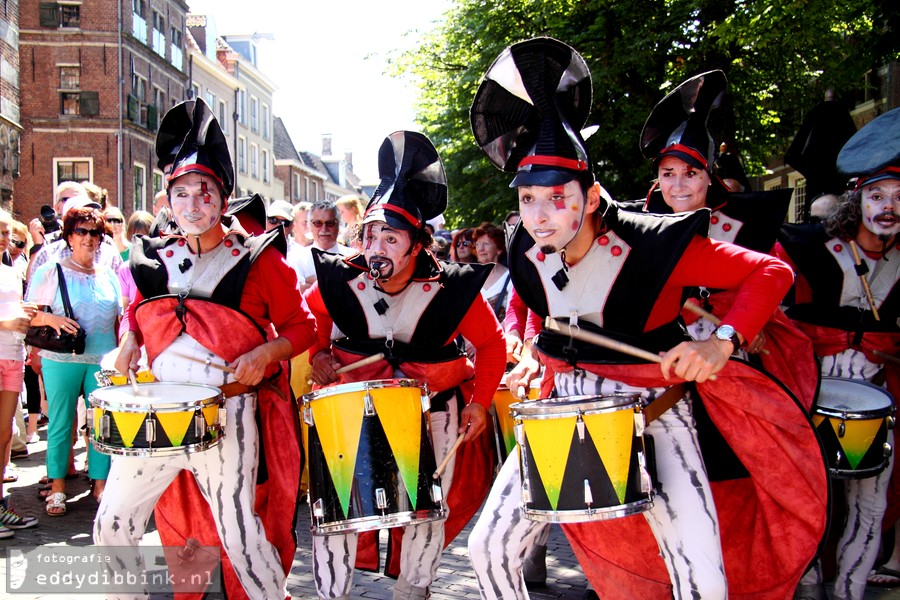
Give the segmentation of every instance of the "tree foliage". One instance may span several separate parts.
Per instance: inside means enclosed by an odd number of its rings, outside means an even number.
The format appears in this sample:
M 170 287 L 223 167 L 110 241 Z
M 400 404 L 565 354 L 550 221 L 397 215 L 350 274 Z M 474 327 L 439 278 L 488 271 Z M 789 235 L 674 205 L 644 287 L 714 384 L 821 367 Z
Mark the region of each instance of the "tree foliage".
M 451 204 L 446 214 L 451 224 L 468 225 L 499 219 L 516 205 L 514 193 L 507 187 L 510 177 L 495 170 L 476 146 L 469 126 L 469 108 L 482 76 L 496 56 L 509 44 L 536 36 L 552 36 L 572 45 L 585 57 L 592 71 L 593 93 L 591 123 L 600 128 L 588 141 L 597 179 L 617 198 L 635 198 L 645 194 L 653 175 L 648 162 L 639 154 L 638 139 L 643 123 L 653 106 L 677 83 L 697 73 L 719 67 L 728 77 L 730 91 L 714 125 L 719 140 L 729 142 L 743 157 L 748 170 L 758 175 L 769 157 L 782 156 L 806 112 L 821 99 L 829 87 L 848 100 L 857 92 L 867 71 L 898 57 L 896 13 L 888 8 L 890 0 L 493 0 L 458 0 L 415 51 L 396 56 L 391 69 L 413 81 L 421 91 L 416 119 L 441 152 L 449 179 Z

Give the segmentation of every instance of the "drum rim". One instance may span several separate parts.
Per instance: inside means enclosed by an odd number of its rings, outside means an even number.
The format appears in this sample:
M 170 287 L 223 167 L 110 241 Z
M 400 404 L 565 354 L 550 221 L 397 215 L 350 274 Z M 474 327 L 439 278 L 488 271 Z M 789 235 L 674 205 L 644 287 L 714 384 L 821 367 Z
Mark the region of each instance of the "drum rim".
M 816 398 L 815 413 L 826 417 L 843 418 L 850 420 L 865 420 L 881 418 L 893 415 L 896 410 L 893 397 L 887 390 L 868 381 L 829 376 L 822 376 L 819 393 Z M 862 386 L 878 393 L 886 400 L 886 404 L 878 408 L 860 409 L 853 408 L 847 409 L 842 409 L 820 403 L 822 386 L 827 382 L 833 382 L 838 385 L 845 386 Z
M 381 515 L 374 515 L 342 520 L 320 525 L 315 525 L 316 517 L 311 514 L 311 520 L 310 530 L 314 536 L 325 536 L 337 534 L 354 532 L 358 533 L 414 524 L 422 524 L 447 519 L 447 510 L 442 506 L 441 508 L 416 511 L 406 511 Z M 416 517 L 417 513 L 428 513 L 428 516 Z
M 334 385 L 330 385 L 310 392 L 302 396 L 303 403 L 311 402 L 318 399 L 345 393 L 354 393 L 374 389 L 418 388 L 422 394 L 428 394 L 426 384 L 418 380 L 411 378 L 394 378 L 392 379 L 386 379 L 351 382 Z
M 219 435 L 210 440 L 177 446 L 167 446 L 144 448 L 128 448 L 109 445 L 91 436 L 90 441 L 94 446 L 95 450 L 103 454 L 111 455 L 141 457 L 149 458 L 166 457 L 195 453 L 207 450 L 219 444 L 225 436 L 225 431 L 221 426 L 218 430 Z
M 549 415 L 559 415 L 596 414 L 643 407 L 638 393 L 616 392 L 610 394 L 598 395 L 581 395 L 552 398 L 544 398 L 513 403 L 509 407 L 515 417 L 531 418 Z M 597 404 L 584 410 L 580 410 L 574 407 L 589 404 Z
M 138 383 L 139 388 L 149 386 L 172 386 L 202 388 L 214 393 L 203 398 L 179 401 L 175 399 L 169 399 L 151 404 L 126 401 L 114 403 L 101 397 L 115 390 L 119 391 L 132 389 L 131 384 L 96 388 L 88 397 L 91 409 L 107 409 L 113 412 L 138 413 L 163 412 L 179 412 L 217 405 L 221 406 L 225 400 L 221 390 L 217 387 L 206 384 L 170 382 L 160 382 Z
M 643 513 L 654 507 L 653 494 L 651 493 L 645 497 L 630 503 L 593 509 L 561 510 L 554 511 L 529 508 L 525 504 L 520 504 L 520 508 L 527 519 L 537 522 L 558 523 L 574 523 L 607 520 Z

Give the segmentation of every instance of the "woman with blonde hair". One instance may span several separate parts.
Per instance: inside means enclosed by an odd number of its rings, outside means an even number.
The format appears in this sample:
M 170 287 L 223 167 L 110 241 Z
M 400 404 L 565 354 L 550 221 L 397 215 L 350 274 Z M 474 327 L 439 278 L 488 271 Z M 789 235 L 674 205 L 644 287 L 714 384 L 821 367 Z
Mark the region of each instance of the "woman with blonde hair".
M 363 218 L 364 208 L 362 203 L 358 196 L 352 194 L 343 196 L 334 202 L 339 212 L 342 224 L 338 237 L 338 242 L 346 246 L 351 246 L 348 231 L 354 224 L 361 223 Z

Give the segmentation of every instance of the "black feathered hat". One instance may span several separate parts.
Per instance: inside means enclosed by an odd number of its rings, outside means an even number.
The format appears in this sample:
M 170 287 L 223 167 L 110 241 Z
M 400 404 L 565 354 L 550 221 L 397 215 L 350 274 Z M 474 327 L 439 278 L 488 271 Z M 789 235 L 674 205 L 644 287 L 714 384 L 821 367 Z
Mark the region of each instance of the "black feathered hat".
M 843 175 L 849 178 L 857 177 L 856 188 L 889 178 L 900 179 L 900 108 L 896 108 L 875 118 L 853 135 L 842 148 L 837 158 L 837 169 Z
M 425 222 L 443 213 L 447 206 L 447 182 L 443 165 L 435 147 L 427 137 L 420 133 L 407 131 L 397 131 L 386 137 L 380 148 L 378 157 L 380 183 L 366 209 L 363 223 L 383 221 L 394 227 L 407 230 L 418 231 L 424 229 Z
M 847 178 L 839 175 L 836 166 L 836 159 L 841 149 L 857 130 L 848 109 L 840 102 L 829 99 L 816 105 L 805 117 L 785 156 L 785 162 L 804 176 L 806 180 L 807 197 L 810 201 L 823 194 L 831 194 L 840 195 L 846 188 Z
M 228 147 L 228 143 L 213 113 L 202 99 L 195 100 L 190 126 L 176 152 L 171 173 L 167 176 L 167 184 L 171 185 L 175 179 L 187 173 L 196 172 L 211 176 L 217 182 L 226 200 L 231 194 L 234 187 L 234 170 Z
M 674 156 L 696 167 L 711 173 L 715 162 L 717 146 L 707 126 L 711 112 L 720 105 L 727 83 L 724 73 L 718 69 L 694 76 L 683 82 L 668 94 L 654 107 L 643 128 L 640 139 L 640 147 L 645 158 L 657 160 L 665 156 Z
M 524 185 L 552 186 L 564 184 L 581 175 L 591 175 L 590 158 L 581 132 L 591 109 L 591 75 L 586 62 L 573 48 L 553 38 L 541 37 L 517 43 L 505 49 L 487 71 L 474 99 L 470 114 L 471 124 L 476 141 L 494 165 L 504 171 L 517 173 L 509 187 Z
M 165 172 L 174 162 L 179 149 L 191 127 L 195 104 L 193 100 L 180 103 L 173 107 L 165 113 L 160 123 L 156 141 L 156 153 L 158 160 L 157 165 L 159 169 Z

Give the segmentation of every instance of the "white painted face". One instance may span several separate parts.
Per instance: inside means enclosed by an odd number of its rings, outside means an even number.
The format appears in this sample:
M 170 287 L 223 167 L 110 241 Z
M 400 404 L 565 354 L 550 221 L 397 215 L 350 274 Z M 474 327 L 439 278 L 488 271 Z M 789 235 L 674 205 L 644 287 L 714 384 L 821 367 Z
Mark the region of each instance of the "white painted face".
M 365 225 L 363 232 L 363 252 L 372 273 L 378 272 L 378 279 L 384 280 L 408 277 L 414 268 L 414 259 L 420 248 L 413 245 L 410 233 L 404 230 L 394 228 L 384 222 L 373 222 Z
M 210 176 L 194 172 L 190 172 L 178 177 L 169 187 L 169 200 L 175 222 L 185 235 L 201 235 L 211 229 L 219 223 L 224 206 L 224 202 L 218 187 Z
M 884 242 L 893 239 L 900 231 L 900 179 L 883 179 L 862 187 L 861 194 L 862 225 L 870 232 L 878 237 Z
M 658 168 L 659 187 L 665 202 L 676 213 L 692 211 L 706 206 L 707 191 L 710 184 L 710 176 L 705 170 L 699 169 L 674 156 L 666 156 L 660 162 Z
M 522 224 L 543 252 L 547 254 L 557 252 L 565 248 L 575 237 L 582 226 L 586 211 L 585 197 L 580 185 L 575 179 L 563 185 L 551 186 L 521 186 L 517 188 L 519 199 L 519 209 Z

